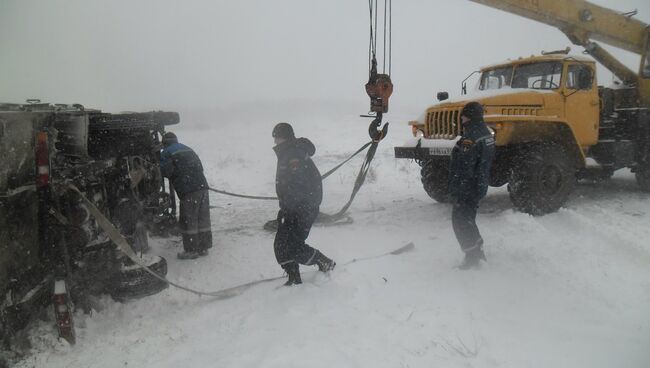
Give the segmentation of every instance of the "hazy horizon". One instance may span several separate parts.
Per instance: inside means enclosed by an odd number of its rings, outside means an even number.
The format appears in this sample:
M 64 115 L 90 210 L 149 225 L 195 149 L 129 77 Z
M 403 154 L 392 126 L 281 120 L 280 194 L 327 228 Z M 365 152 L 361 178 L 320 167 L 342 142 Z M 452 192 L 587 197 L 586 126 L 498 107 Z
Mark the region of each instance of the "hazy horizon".
M 259 103 L 263 106 L 284 101 L 311 101 L 326 108 L 329 101 L 358 104 L 361 113 L 369 104 L 363 86 L 367 78 L 368 4 L 364 1 L 307 2 L 296 0 L 277 2 L 259 1 L 232 2 L 224 1 L 119 1 L 105 2 L 74 0 L 35 1 L 1 0 L 0 5 L 0 44 L 3 54 L 0 64 L 0 102 L 22 102 L 28 98 L 38 98 L 45 102 L 76 103 L 109 111 L 161 109 L 218 111 Z M 452 96 L 458 95 L 461 80 L 478 67 L 508 59 L 566 47 L 570 41 L 558 29 L 467 1 L 428 0 L 393 3 L 392 77 L 396 88 L 391 101 L 391 113 L 422 109 L 433 101 L 437 91 L 449 91 Z M 640 0 L 628 1 L 599 0 L 594 3 L 622 11 L 639 10 L 638 19 L 650 22 L 650 2 Z M 638 56 L 613 49 L 632 70 L 638 70 Z M 599 82 L 606 85 L 611 82 L 611 74 L 600 68 Z M 581 48 L 572 46 L 573 53 L 581 53 Z

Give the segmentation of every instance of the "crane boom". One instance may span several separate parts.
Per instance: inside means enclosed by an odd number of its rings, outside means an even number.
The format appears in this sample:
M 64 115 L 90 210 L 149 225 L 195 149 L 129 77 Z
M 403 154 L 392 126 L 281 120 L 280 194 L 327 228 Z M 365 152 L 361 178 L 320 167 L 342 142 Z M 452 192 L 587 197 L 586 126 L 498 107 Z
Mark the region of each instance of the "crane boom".
M 644 52 L 645 30 L 647 24 L 629 15 L 621 14 L 613 10 L 581 0 L 469 0 L 471 1 L 502 10 L 553 26 L 565 33 L 574 35 L 583 40 L 594 39 L 605 43 L 640 55 Z
M 576 45 L 583 46 L 588 53 L 604 66 L 614 73 L 624 84 L 636 88 L 643 105 L 650 106 L 650 27 L 645 23 L 632 17 L 635 13 L 622 14 L 613 10 L 593 4 L 584 0 L 470 0 L 470 1 L 498 9 L 546 24 L 558 28 Z M 631 70 L 593 40 L 597 40 L 602 42 L 631 52 L 641 56 L 641 61 L 638 73 Z

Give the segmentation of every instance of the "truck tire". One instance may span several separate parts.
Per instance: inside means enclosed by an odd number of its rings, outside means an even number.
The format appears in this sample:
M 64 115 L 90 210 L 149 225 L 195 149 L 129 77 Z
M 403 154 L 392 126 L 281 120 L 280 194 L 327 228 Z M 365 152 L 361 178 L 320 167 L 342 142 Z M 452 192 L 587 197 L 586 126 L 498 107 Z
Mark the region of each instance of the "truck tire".
M 566 201 L 576 184 L 576 171 L 573 158 L 563 146 L 553 143 L 545 143 L 532 145 L 521 151 L 514 164 L 508 189 L 512 203 L 517 210 L 534 215 L 543 215 L 557 211 Z
M 637 183 L 640 189 L 645 192 L 650 192 L 650 168 L 640 168 L 636 171 L 635 175 Z
M 142 268 L 135 264 L 123 265 L 120 270 L 112 279 L 108 288 L 109 293 L 113 299 L 120 301 L 143 297 L 155 294 L 163 290 L 168 287 L 167 283 L 155 277 Z M 144 255 L 143 259 L 144 263 L 154 272 L 160 276 L 165 277 L 167 273 L 167 263 L 164 257 Z
M 449 172 L 449 161 L 444 159 L 434 159 L 421 162 L 421 180 L 425 191 L 430 197 L 440 203 L 447 203 L 451 202 L 451 198 L 449 194 L 448 182 Z

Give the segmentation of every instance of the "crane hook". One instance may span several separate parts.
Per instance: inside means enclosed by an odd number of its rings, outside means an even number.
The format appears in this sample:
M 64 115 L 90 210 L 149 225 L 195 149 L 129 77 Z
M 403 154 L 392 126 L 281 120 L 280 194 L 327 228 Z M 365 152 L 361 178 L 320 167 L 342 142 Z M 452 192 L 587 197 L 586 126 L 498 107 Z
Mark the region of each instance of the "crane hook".
M 388 132 L 388 127 L 389 123 L 385 123 L 381 130 L 378 128 L 380 127 L 383 115 L 382 112 L 377 112 L 375 119 L 370 123 L 368 132 L 370 137 L 373 142 L 378 142 L 385 138 Z

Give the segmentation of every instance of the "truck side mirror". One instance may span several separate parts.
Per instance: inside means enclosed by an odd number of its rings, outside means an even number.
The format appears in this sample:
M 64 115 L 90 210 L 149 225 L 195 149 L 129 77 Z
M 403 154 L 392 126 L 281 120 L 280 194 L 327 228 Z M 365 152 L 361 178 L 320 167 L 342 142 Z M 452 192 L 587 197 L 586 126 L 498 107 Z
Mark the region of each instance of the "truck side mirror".
M 584 69 L 581 69 L 578 75 L 578 89 L 590 89 L 592 85 L 593 79 L 593 74 L 591 70 L 586 68 L 582 68 Z
M 448 100 L 449 96 L 448 92 L 438 92 L 437 95 L 437 100 L 440 101 Z

